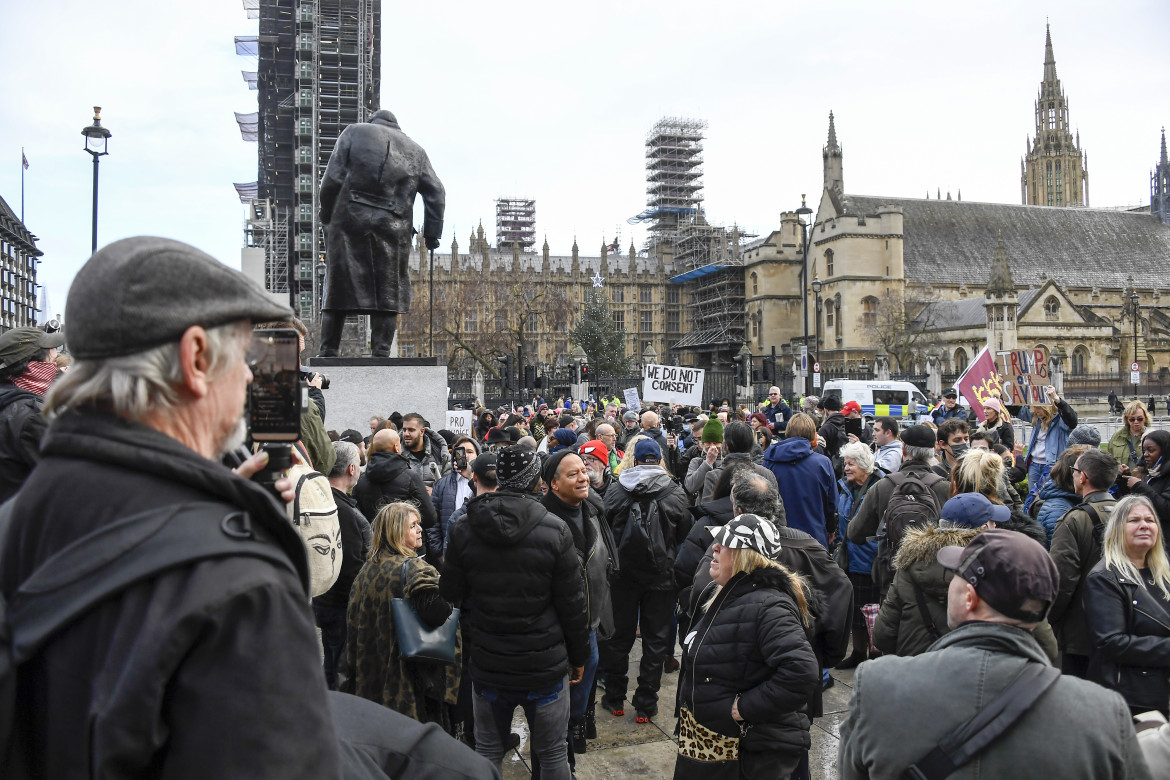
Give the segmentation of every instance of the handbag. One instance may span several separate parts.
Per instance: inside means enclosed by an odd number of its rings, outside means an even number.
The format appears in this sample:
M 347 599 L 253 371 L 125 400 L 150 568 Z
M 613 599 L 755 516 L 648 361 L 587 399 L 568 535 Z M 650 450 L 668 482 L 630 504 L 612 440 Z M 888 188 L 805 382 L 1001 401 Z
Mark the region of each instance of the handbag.
M 406 660 L 431 662 L 455 665 L 455 648 L 461 610 L 455 607 L 444 623 L 433 629 L 426 627 L 419 618 L 413 607 L 405 596 L 405 589 L 409 572 L 410 558 L 403 562 L 400 580 L 403 597 L 390 600 L 400 656 Z

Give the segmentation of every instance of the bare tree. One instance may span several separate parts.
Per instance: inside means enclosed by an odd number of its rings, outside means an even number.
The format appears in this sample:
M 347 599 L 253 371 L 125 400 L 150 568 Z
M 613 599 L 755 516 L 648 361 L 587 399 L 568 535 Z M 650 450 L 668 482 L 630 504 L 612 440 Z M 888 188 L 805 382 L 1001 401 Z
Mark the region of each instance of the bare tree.
M 938 307 L 946 303 L 935 300 L 932 296 L 920 293 L 916 294 L 904 291 L 889 291 L 878 300 L 875 311 L 863 313 L 858 320 L 858 326 L 863 338 L 871 347 L 883 347 L 896 364 L 897 373 L 908 372 L 929 353 L 937 352 L 942 343 L 936 331 L 942 313 Z

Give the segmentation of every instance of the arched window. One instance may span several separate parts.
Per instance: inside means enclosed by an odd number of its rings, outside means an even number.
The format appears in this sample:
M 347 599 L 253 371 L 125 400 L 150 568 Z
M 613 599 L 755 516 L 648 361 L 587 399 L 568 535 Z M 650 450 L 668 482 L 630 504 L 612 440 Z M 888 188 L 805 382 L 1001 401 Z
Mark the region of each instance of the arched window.
M 830 249 L 825 252 L 826 270 L 827 277 L 832 277 L 834 274 L 834 251 Z
M 1044 308 L 1045 320 L 1050 321 L 1055 321 L 1059 319 L 1060 304 L 1058 300 L 1055 296 L 1049 296 L 1044 303 Z
M 966 370 L 968 363 L 968 357 L 966 352 L 962 347 L 955 349 L 953 361 L 955 369 L 960 372 Z
M 872 296 L 869 296 L 862 299 L 862 321 L 863 327 L 875 327 L 877 324 L 877 317 L 878 299 Z
M 824 301 L 825 319 L 825 326 L 826 334 L 829 330 L 834 329 L 835 312 L 834 298 L 829 298 Z
M 752 272 L 751 279 L 752 295 L 758 295 L 758 275 L 756 272 Z
M 1083 375 L 1087 374 L 1087 368 L 1089 360 L 1089 356 L 1087 348 L 1082 345 L 1078 345 L 1074 350 L 1071 357 L 1070 373 L 1073 375 Z

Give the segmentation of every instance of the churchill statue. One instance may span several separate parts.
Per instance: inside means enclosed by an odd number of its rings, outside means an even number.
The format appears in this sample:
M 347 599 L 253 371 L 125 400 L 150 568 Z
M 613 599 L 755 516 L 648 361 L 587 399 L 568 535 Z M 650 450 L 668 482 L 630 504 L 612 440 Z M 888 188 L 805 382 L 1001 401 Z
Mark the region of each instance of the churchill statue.
M 326 271 L 323 294 L 320 357 L 337 357 L 346 314 L 369 314 L 371 318 L 371 345 L 373 357 L 389 357 L 399 314 L 409 313 L 412 296 L 408 266 L 413 234 L 413 209 L 416 194 L 421 195 L 426 206 L 422 233 L 428 250 L 438 247 L 442 233 L 446 194 L 424 150 L 401 130 L 393 113 L 380 109 L 367 122 L 350 125 L 341 133 L 320 185 L 320 217 L 326 231 Z

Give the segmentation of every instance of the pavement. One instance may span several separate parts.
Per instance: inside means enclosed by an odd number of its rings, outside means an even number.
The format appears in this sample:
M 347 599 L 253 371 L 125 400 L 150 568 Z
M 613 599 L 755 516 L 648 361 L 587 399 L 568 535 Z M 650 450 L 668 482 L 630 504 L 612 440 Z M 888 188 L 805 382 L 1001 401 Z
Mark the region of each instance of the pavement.
M 598 707 L 596 719 L 598 739 L 589 741 L 587 752 L 577 756 L 576 780 L 597 780 L 613 778 L 672 778 L 677 747 L 674 737 L 673 703 L 679 676 L 678 672 L 664 675 L 659 704 L 660 713 L 648 724 L 635 724 L 633 707 L 628 708 L 624 717 L 616 717 Z M 853 671 L 830 670 L 836 684 L 824 692 L 824 716 L 815 720 L 811 730 L 810 768 L 813 780 L 829 780 L 838 776 L 836 767 L 840 725 L 847 713 L 847 705 L 852 691 Z M 503 762 L 503 780 L 529 779 L 531 771 L 527 727 L 522 712 L 517 710 L 512 730 L 521 736 L 521 745 L 508 753 Z M 631 695 L 635 686 L 640 653 L 640 639 L 635 645 L 630 664 Z M 680 658 L 678 646 L 674 657 Z

